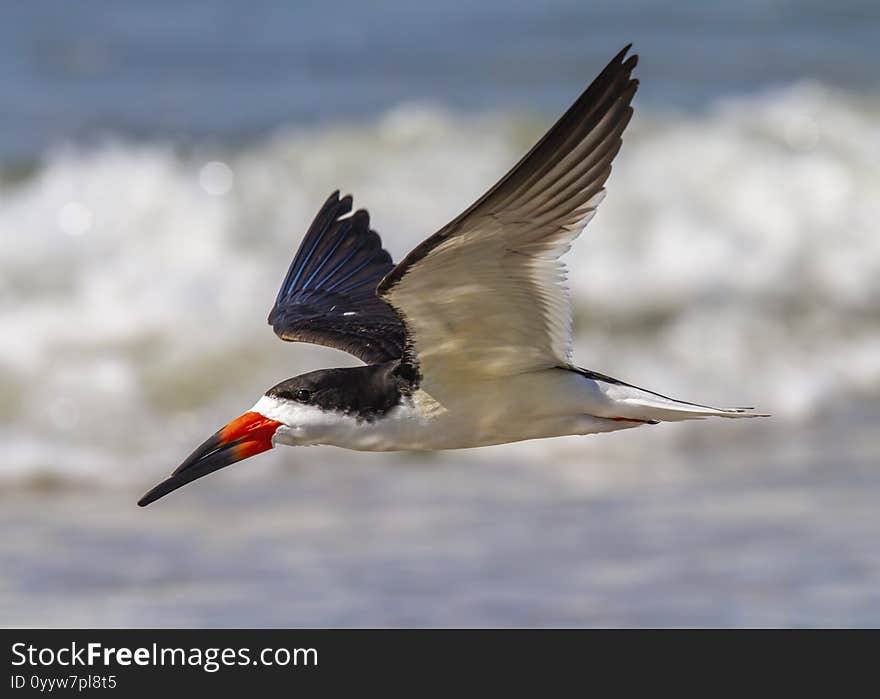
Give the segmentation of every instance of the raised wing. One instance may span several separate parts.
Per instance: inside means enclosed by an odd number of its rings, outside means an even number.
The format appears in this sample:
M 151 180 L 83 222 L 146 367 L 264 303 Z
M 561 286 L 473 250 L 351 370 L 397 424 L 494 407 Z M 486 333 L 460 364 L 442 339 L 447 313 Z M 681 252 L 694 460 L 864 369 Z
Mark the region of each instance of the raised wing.
M 268 318 L 276 334 L 284 340 L 309 342 L 343 350 L 369 363 L 379 363 L 402 357 L 405 338 L 404 326 L 395 311 L 376 295 L 377 284 L 394 266 L 390 255 L 383 249 L 379 235 L 370 228 L 368 212 L 362 209 L 351 214 L 352 198 L 348 195 L 340 199 L 337 190 L 327 200 L 315 218 L 293 260 Z
M 629 47 L 621 50 L 565 114 L 517 165 L 470 208 L 414 249 L 381 283 L 377 292 L 401 313 L 407 328 L 407 356 L 419 366 L 425 384 L 473 380 L 486 375 L 501 376 L 567 364 L 570 358 L 572 316 L 565 268 L 558 260 L 594 214 L 603 195 L 612 160 L 621 146 L 621 135 L 632 115 L 630 103 L 639 83 L 630 77 L 638 56 L 625 57 Z

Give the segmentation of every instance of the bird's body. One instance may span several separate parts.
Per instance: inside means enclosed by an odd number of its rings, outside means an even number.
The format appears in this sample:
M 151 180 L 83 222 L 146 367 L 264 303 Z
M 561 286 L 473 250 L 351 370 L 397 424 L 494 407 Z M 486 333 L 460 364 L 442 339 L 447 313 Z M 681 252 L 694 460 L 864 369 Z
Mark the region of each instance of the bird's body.
M 167 479 L 140 499 L 143 506 L 201 476 L 275 446 L 324 444 L 362 451 L 431 450 L 477 447 L 540 438 L 608 432 L 657 422 L 698 418 L 756 416 L 747 409 L 721 409 L 678 401 L 572 364 L 572 316 L 565 269 L 559 260 L 596 211 L 632 109 L 637 82 L 630 77 L 638 58 L 625 56 L 629 46 L 618 54 L 567 112 L 517 165 L 473 205 L 394 265 L 363 208 L 352 213 L 352 197 L 332 193 L 313 221 L 284 279 L 268 321 L 283 340 L 312 342 L 344 350 L 367 362 L 365 366 L 320 370 L 285 380 L 266 392 L 253 408 L 208 439 Z
M 399 361 L 379 365 L 321 370 L 289 380 L 268 391 L 251 410 L 281 424 L 274 437 L 275 444 L 306 445 L 329 445 L 362 451 L 433 450 L 480 447 L 539 438 L 608 432 L 656 422 L 656 416 L 667 414 L 666 419 L 685 419 L 715 415 L 737 415 L 742 414 L 682 403 L 571 366 L 545 369 L 498 378 L 490 377 L 471 383 L 466 390 L 431 391 L 397 376 Z M 309 403 L 296 401 L 297 390 L 310 390 Z
M 606 420 L 595 415 L 613 413 L 613 402 L 603 395 L 597 382 L 567 369 L 549 369 L 503 378 L 489 378 L 472 384 L 467 393 L 435 396 L 420 386 L 400 391 L 391 375 L 396 367 L 387 365 L 338 369 L 337 379 L 349 386 L 361 384 L 355 373 L 377 373 L 374 381 L 382 387 L 375 393 L 378 403 L 361 410 L 324 408 L 285 399 L 272 392 L 261 398 L 252 410 L 292 427 L 280 428 L 275 438 L 276 443 L 303 444 L 324 444 L 364 451 L 431 450 L 477 447 L 537 438 L 607 431 L 640 423 Z

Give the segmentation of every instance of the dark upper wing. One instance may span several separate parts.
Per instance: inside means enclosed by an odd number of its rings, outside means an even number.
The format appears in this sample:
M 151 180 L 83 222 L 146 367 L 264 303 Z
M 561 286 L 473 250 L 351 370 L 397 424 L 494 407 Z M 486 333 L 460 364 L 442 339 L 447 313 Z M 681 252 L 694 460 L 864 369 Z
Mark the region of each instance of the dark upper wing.
M 593 215 L 604 194 L 604 186 L 633 111 L 630 104 L 639 82 L 631 77 L 638 57 L 626 57 L 629 45 L 616 56 L 543 138 L 489 191 L 462 214 L 415 248 L 382 281 L 377 292 L 406 319 L 408 344 L 405 353 L 419 364 L 426 387 L 433 377 L 444 385 L 486 374 L 505 375 L 566 364 L 570 358 L 572 316 L 564 266 L 559 259 Z
M 402 357 L 405 336 L 403 324 L 396 312 L 375 294 L 377 284 L 394 266 L 390 255 L 383 249 L 379 235 L 370 229 L 368 212 L 362 209 L 349 216 L 352 208 L 352 198 L 349 194 L 341 199 L 337 190 L 327 199 L 311 225 L 289 269 L 268 319 L 277 335 L 285 340 L 310 342 L 346 351 L 368 363 L 379 363 Z
M 415 265 L 446 240 L 465 231 L 468 221 L 485 216 L 492 216 L 509 209 L 525 210 L 520 212 L 547 218 L 553 223 L 581 207 L 599 191 L 610 173 L 611 163 L 621 144 L 621 135 L 633 112 L 629 103 L 637 88 L 639 81 L 630 79 L 630 74 L 637 64 L 638 56 L 634 55 L 624 60 L 632 45 L 628 44 L 616 55 L 569 109 L 525 156 L 487 192 L 457 217 L 412 250 L 383 281 L 379 293 L 384 295 Z

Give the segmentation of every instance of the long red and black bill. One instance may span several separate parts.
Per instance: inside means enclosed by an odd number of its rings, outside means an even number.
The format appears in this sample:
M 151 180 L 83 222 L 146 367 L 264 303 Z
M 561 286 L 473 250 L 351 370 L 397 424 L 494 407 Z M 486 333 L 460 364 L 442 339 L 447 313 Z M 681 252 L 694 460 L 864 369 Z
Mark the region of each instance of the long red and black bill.
M 201 445 L 166 479 L 147 492 L 137 503 L 141 507 L 148 505 L 175 490 L 191 482 L 234 463 L 272 448 L 272 438 L 280 423 L 255 412 L 248 412 L 230 423 L 209 438 Z

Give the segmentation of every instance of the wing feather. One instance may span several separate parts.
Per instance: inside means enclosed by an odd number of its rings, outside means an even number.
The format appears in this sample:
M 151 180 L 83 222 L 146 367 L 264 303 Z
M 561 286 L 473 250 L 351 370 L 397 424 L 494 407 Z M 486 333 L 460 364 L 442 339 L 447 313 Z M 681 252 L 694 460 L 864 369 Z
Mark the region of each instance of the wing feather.
M 571 308 L 565 268 L 558 260 L 592 217 L 603 196 L 612 161 L 622 145 L 622 134 L 633 114 L 631 103 L 639 82 L 630 76 L 639 59 L 634 55 L 627 58 L 628 45 L 610 62 L 589 87 L 537 144 L 493 187 L 464 212 L 410 252 L 380 283 L 377 293 L 390 303 L 405 321 L 407 336 L 406 356 L 419 367 L 425 381 L 438 383 L 468 380 L 484 375 L 507 375 L 569 363 L 571 349 Z
M 390 255 L 383 249 L 379 235 L 371 229 L 368 212 L 361 209 L 348 216 L 353 206 L 351 195 L 340 199 L 338 190 L 329 197 L 315 218 L 291 263 L 268 319 L 278 336 L 287 341 L 304 341 L 344 350 L 368 363 L 379 363 L 399 358 L 403 352 L 405 337 L 403 324 L 393 309 L 376 295 L 376 285 L 394 266 Z

